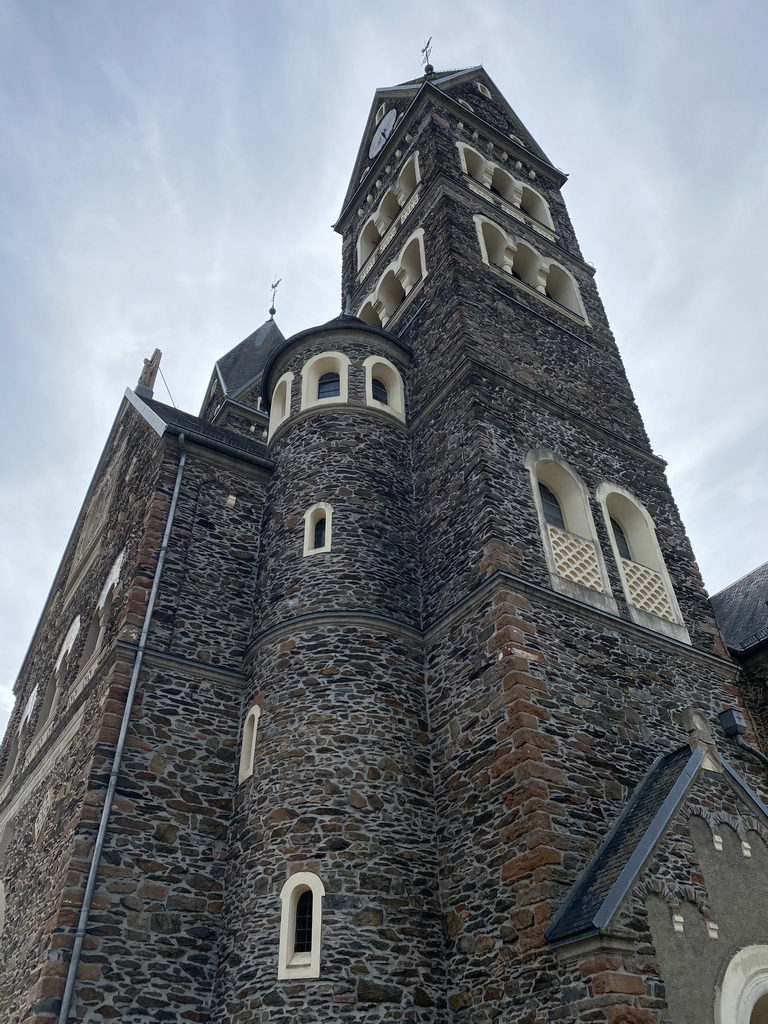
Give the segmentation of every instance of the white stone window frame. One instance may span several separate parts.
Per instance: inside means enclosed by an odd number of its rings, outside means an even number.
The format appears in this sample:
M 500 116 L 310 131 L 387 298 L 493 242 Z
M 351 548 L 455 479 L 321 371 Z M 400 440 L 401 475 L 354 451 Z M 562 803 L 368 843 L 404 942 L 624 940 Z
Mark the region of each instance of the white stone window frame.
M 242 783 L 253 775 L 254 769 L 256 742 L 259 721 L 261 714 L 261 707 L 255 703 L 249 710 L 244 721 L 242 733 L 240 758 L 239 763 L 238 782 Z
M 344 353 L 336 351 L 326 351 L 312 357 L 303 365 L 301 373 L 302 382 L 301 399 L 301 409 L 314 408 L 322 406 L 337 404 L 346 404 L 348 400 L 348 384 L 350 360 Z M 324 373 L 339 373 L 339 395 L 333 395 L 318 399 L 318 390 L 320 378 Z
M 527 220 L 533 221 L 535 226 L 544 228 L 547 236 L 555 237 L 555 227 L 548 202 L 538 189 L 516 177 L 500 164 L 490 160 L 473 147 L 463 142 L 457 142 L 463 173 L 487 190 L 492 191 L 491 184 L 496 170 L 509 179 L 512 195 L 507 197 L 495 191 L 491 192 L 495 197 L 500 199 Z M 540 201 L 544 219 L 536 216 L 522 206 L 525 190 L 532 193 Z M 472 163 L 480 165 L 479 177 L 470 170 L 470 161 L 466 158 L 469 151 L 473 156 Z
M 319 876 L 314 873 L 306 871 L 299 871 L 290 876 L 280 891 L 281 914 L 278 968 L 278 980 L 319 978 L 320 974 L 322 929 L 322 901 L 325 894 L 324 884 Z M 299 898 L 305 891 L 312 891 L 312 930 L 311 949 L 307 952 L 294 952 L 296 920 L 296 910 Z
M 303 557 L 329 552 L 332 546 L 332 530 L 333 508 L 328 502 L 317 502 L 304 512 L 304 534 Z M 318 547 L 314 547 L 314 533 L 316 525 L 321 518 L 325 518 L 325 545 Z
M 476 84 L 477 89 L 479 93 L 487 98 L 492 99 L 492 94 L 484 84 L 478 81 Z
M 638 498 L 622 486 L 611 482 L 603 482 L 597 488 L 596 497 L 601 507 L 610 544 L 631 619 L 637 624 L 689 644 L 690 639 L 658 541 L 653 519 L 643 504 Z M 657 573 L 661 579 L 664 591 L 672 612 L 673 619 L 664 618 L 636 606 L 631 599 L 631 590 L 614 534 L 611 518 L 616 519 L 625 535 L 632 556 L 630 560 Z M 612 515 L 610 507 L 612 494 L 630 504 L 634 512 L 632 520 Z
M 612 593 L 608 571 L 599 542 L 589 499 L 589 491 L 577 472 L 554 452 L 546 449 L 537 449 L 528 453 L 525 462 L 530 478 L 530 483 L 539 521 L 540 532 L 551 583 L 553 589 L 579 601 L 593 605 L 613 615 L 618 615 L 618 608 Z M 549 528 L 544 512 L 539 489 L 539 482 L 549 488 L 559 501 L 567 531 L 593 544 L 603 590 L 598 591 L 562 576 L 558 571 Z
M 364 360 L 366 404 L 391 414 L 405 422 L 405 407 L 404 390 L 402 378 L 396 366 L 389 360 L 382 356 L 372 355 Z M 373 395 L 373 382 L 374 378 L 380 379 L 387 389 L 389 402 L 385 403 L 379 401 Z
M 63 642 L 41 700 L 39 714 L 33 735 L 35 747 L 42 739 L 42 735 L 46 725 L 50 724 L 59 702 L 69 662 L 69 657 L 76 639 L 80 632 L 81 620 L 78 614 L 72 622 Z
M 417 151 L 411 155 L 400 170 L 393 186 L 386 190 L 375 210 L 366 220 L 358 233 L 356 254 L 358 271 L 374 256 L 393 225 L 409 213 L 411 208 L 405 209 L 409 199 L 415 192 L 421 181 L 421 176 Z M 390 218 L 385 208 L 391 195 L 398 204 L 397 214 Z M 367 240 L 372 224 L 376 234 L 376 241 L 365 251 L 368 244 Z M 405 183 L 411 176 L 413 171 L 414 183 L 410 189 Z
M 270 415 L 268 431 L 268 441 L 272 437 L 278 427 L 290 417 L 291 413 L 294 373 L 289 371 L 283 374 L 278 380 L 273 390 L 270 405 Z
M 481 214 L 475 214 L 474 219 L 482 259 L 485 264 L 508 277 L 513 284 L 533 292 L 554 308 L 580 322 L 589 323 L 578 283 L 572 274 L 557 261 L 543 257 L 529 242 L 511 234 L 490 218 Z M 575 308 L 563 303 L 547 294 L 547 279 L 552 268 L 556 268 L 567 277 L 573 288 Z M 498 236 L 497 241 L 501 240 L 503 250 L 498 260 L 493 258 L 488 246 L 485 229 Z M 519 276 L 514 276 L 513 269 Z
M 428 273 L 426 263 L 424 241 L 424 228 L 418 228 L 406 239 L 397 256 L 382 272 L 374 290 L 366 295 L 360 305 L 358 316 L 371 326 L 383 328 L 398 317 L 416 287 L 421 285 Z M 404 291 L 404 297 L 394 309 L 388 309 L 383 298 L 383 286 L 390 276 L 394 276 Z M 406 254 L 410 252 L 414 240 L 418 248 L 419 260 L 419 276 L 413 276 L 404 263 Z
M 749 1024 L 753 1013 L 758 1003 L 762 1000 L 768 1001 L 768 945 L 755 944 L 742 948 L 730 961 L 721 982 L 715 989 L 715 1024 Z

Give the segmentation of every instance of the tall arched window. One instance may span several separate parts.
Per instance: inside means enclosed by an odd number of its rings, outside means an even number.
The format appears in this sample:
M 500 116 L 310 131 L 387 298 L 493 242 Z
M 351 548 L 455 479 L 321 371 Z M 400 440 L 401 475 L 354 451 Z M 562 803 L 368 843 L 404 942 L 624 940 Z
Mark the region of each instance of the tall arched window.
M 617 609 L 610 590 L 607 572 L 599 545 L 590 507 L 587 489 L 577 475 L 550 452 L 539 451 L 530 453 L 526 460 L 539 519 L 544 551 L 553 587 L 562 592 L 616 614 Z
M 254 768 L 256 738 L 261 709 L 258 705 L 253 705 L 248 712 L 244 723 L 241 748 L 238 782 L 242 782 L 253 774 Z
M 332 526 L 333 508 L 329 503 L 321 502 L 310 507 L 304 514 L 304 547 L 303 552 L 304 556 L 330 551 L 332 543 Z
M 319 977 L 320 969 L 322 922 L 322 901 L 325 891 L 322 880 L 314 873 L 302 871 L 294 874 L 285 882 L 280 894 L 282 904 L 278 972 L 278 979 Z
M 272 396 L 270 408 L 269 437 L 273 434 L 279 425 L 289 417 L 291 410 L 292 386 L 294 374 L 289 372 L 282 375 L 275 386 Z
M 654 630 L 667 633 L 686 642 L 690 642 L 658 542 L 652 518 L 642 504 L 626 490 L 618 485 L 604 483 L 597 489 L 597 496 L 602 506 L 612 548 L 630 614 L 633 620 Z

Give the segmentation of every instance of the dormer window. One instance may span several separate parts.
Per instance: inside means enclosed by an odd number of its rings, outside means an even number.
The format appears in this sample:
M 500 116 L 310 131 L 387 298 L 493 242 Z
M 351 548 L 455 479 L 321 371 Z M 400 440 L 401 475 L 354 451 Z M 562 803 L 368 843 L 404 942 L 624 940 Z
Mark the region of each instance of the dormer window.
M 318 381 L 317 399 L 322 399 L 340 396 L 340 374 L 335 372 L 328 372 L 321 375 Z

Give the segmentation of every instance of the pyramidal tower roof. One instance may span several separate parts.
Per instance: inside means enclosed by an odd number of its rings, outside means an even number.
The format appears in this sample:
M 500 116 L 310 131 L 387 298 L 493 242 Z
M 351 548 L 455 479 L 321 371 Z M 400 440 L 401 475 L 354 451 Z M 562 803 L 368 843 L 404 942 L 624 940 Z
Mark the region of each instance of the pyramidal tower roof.
M 284 343 L 285 339 L 274 319 L 270 318 L 255 331 L 218 360 L 215 364 L 225 395 L 230 398 L 234 397 L 252 382 L 262 371 L 269 357 L 274 350 Z

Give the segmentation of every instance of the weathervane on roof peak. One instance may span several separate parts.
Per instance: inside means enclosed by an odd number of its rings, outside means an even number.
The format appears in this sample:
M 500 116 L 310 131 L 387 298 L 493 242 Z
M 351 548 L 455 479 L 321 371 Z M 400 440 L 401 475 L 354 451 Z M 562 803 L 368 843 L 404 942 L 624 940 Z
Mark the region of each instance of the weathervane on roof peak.
M 276 292 L 279 285 L 282 279 L 278 279 L 271 285 L 272 291 L 272 296 L 271 305 L 269 311 L 270 317 L 273 319 L 276 313 L 275 302 Z
M 431 44 L 432 42 L 432 37 L 429 37 L 421 51 L 422 55 L 422 62 L 424 69 L 426 75 L 430 75 L 434 72 L 434 68 L 430 62 L 430 56 L 432 48 Z

